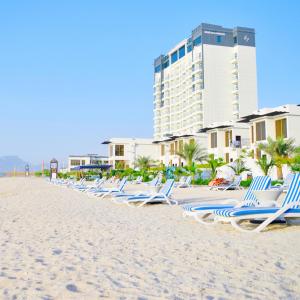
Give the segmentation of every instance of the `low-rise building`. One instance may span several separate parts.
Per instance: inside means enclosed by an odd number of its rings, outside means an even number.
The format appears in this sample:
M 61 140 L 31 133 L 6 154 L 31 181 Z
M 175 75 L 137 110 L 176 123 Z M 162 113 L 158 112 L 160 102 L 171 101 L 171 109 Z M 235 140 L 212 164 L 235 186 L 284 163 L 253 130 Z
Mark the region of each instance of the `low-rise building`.
M 115 168 L 134 168 L 136 160 L 141 156 L 145 156 L 149 157 L 154 161 L 159 161 L 159 147 L 153 143 L 153 139 L 139 138 L 112 138 L 101 143 L 108 145 L 108 159 L 109 163 Z
M 275 140 L 281 137 L 286 138 L 293 138 L 296 145 L 300 145 L 300 133 L 299 129 L 300 121 L 300 105 L 292 104 L 285 104 L 287 105 L 280 106 L 273 108 L 264 108 L 256 111 L 249 115 L 242 117 L 239 121 L 240 123 L 249 124 L 250 132 L 250 145 L 256 159 L 260 158 L 262 154 L 258 147 L 258 144 L 267 142 L 267 138 L 269 137 Z
M 84 155 L 69 155 L 68 160 L 68 171 L 70 172 L 72 168 L 80 166 L 91 165 L 97 165 L 108 164 L 108 158 L 109 157 L 96 154 L 88 154 Z
M 213 154 L 215 158 L 221 158 L 227 163 L 231 162 L 237 159 L 241 154 L 242 149 L 248 148 L 250 146 L 249 137 L 249 124 L 238 123 L 235 121 L 229 121 L 227 122 L 217 122 L 210 125 L 200 130 L 200 132 L 207 134 L 207 146 L 208 154 Z
M 177 153 L 182 151 L 184 144 L 194 142 L 198 144 L 202 148 L 206 149 L 207 145 L 206 136 L 205 134 L 201 134 L 195 135 L 186 134 L 181 136 L 170 136 L 161 141 L 155 141 L 159 148 L 159 162 L 167 166 L 184 166 L 186 162 L 180 157 Z

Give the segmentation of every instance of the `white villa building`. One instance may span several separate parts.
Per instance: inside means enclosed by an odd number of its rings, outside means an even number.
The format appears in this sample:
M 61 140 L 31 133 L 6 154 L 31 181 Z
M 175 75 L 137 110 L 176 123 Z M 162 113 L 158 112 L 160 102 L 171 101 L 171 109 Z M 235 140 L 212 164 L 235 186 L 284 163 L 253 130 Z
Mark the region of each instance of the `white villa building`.
M 215 158 L 221 158 L 227 163 L 232 162 L 238 158 L 241 155 L 242 149 L 246 149 L 250 147 L 249 132 L 249 124 L 239 123 L 235 121 L 228 121 L 226 122 L 217 122 L 212 124 L 207 127 L 200 130 L 202 132 L 207 134 L 207 146 L 208 154 L 213 154 Z
M 109 145 L 109 150 L 108 148 L 109 154 L 108 159 L 109 163 L 115 168 L 117 167 L 122 168 L 128 168 L 126 167 L 134 168 L 135 162 L 139 156 L 146 156 L 151 158 L 152 160 L 157 161 L 159 160 L 159 149 L 157 145 L 153 143 L 153 139 L 139 138 L 112 138 L 101 143 L 104 144 Z
M 292 104 L 288 104 L 280 106 L 273 108 L 266 108 L 260 109 L 248 115 L 243 116 L 239 121 L 240 123 L 249 124 L 250 132 L 249 131 L 250 141 L 250 146 L 254 153 L 254 158 L 260 158 L 262 154 L 258 147 L 257 147 L 259 143 L 266 143 L 268 136 L 275 140 L 280 137 L 287 138 L 293 138 L 296 145 L 300 145 L 300 105 Z
M 108 164 L 108 158 L 107 156 L 103 156 L 96 154 L 88 154 L 84 155 L 69 155 L 68 160 L 68 172 L 70 172 L 72 168 L 79 166 L 92 165 L 97 165 Z

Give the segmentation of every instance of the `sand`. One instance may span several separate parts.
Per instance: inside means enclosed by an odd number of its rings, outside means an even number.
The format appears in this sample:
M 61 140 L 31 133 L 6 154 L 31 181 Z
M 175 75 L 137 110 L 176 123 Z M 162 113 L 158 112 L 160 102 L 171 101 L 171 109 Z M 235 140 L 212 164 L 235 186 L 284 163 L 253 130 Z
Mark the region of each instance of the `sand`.
M 189 218 L 184 219 L 180 207 L 164 205 L 151 205 L 141 208 L 114 204 L 108 199 L 91 198 L 84 194 L 69 189 L 51 185 L 42 179 L 10 178 L 0 178 L 0 299 L 178 299 L 300 299 L 300 226 L 277 227 L 260 234 L 247 234 L 236 231 L 230 225 L 220 224 L 213 226 L 204 226 Z M 192 201 L 209 201 L 213 198 L 238 197 L 242 192 L 211 192 L 204 188 L 193 188 L 188 190 L 176 189 L 173 197 L 181 199 L 181 203 Z

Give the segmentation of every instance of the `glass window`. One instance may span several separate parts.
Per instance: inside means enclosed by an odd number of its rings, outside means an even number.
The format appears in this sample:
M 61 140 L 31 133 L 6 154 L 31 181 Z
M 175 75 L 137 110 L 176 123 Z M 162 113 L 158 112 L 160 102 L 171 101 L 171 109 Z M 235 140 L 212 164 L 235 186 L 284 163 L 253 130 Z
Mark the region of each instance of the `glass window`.
M 80 164 L 80 160 L 71 160 L 71 164 L 70 162 L 71 166 L 79 166 Z
M 225 131 L 225 147 L 227 147 L 231 146 L 232 140 L 232 130 L 228 130 L 230 131 Z
M 222 36 L 218 35 L 216 37 L 216 41 L 217 43 L 221 43 L 222 41 Z
M 187 52 L 191 52 L 193 48 L 192 44 L 188 44 L 190 45 L 187 45 Z
M 161 65 L 159 65 L 155 67 L 155 73 L 157 73 L 161 71 Z
M 124 145 L 115 145 L 115 156 L 124 156 Z
M 167 68 L 169 65 L 169 60 L 167 60 L 163 65 L 163 69 Z
M 192 92 L 196 91 L 195 90 L 195 84 L 193 84 L 192 87 Z
M 165 145 L 161 145 L 161 156 L 164 156 L 165 154 Z
M 171 62 L 172 64 L 176 62 L 178 59 L 178 55 L 177 50 L 175 53 L 174 51 L 171 55 Z
M 217 132 L 213 132 L 212 134 L 211 132 L 211 148 L 216 148 L 217 146 Z
M 170 155 L 174 155 L 175 153 L 175 148 L 173 143 L 171 143 L 170 148 Z
M 237 44 L 237 37 L 235 35 L 234 40 L 234 44 Z
M 181 57 L 185 56 L 185 46 L 182 46 L 179 50 L 179 58 L 183 58 Z
M 256 141 L 258 141 L 265 140 L 266 138 L 265 121 L 261 121 L 263 122 L 257 122 L 256 125 Z
M 287 124 L 286 119 L 278 119 L 280 120 L 276 120 L 275 123 L 276 135 L 276 139 L 281 137 L 283 138 L 287 138 Z
M 197 37 L 193 42 L 194 46 L 197 46 L 201 44 L 201 36 Z
M 192 71 L 195 71 L 195 65 L 193 63 L 192 67 Z

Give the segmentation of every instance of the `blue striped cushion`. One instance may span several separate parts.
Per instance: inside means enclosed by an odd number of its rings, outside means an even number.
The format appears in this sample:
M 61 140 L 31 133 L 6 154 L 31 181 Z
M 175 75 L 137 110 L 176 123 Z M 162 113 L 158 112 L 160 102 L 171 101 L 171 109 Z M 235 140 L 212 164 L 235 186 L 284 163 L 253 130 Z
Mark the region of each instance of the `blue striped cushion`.
M 264 214 L 268 214 L 272 215 L 282 208 L 268 208 L 260 207 L 254 208 L 256 207 L 249 207 L 247 208 L 241 208 L 225 209 L 215 210 L 214 213 L 215 215 L 223 217 L 235 217 L 249 215 L 249 216 L 253 215 Z M 299 218 L 300 216 L 300 208 L 291 208 L 285 212 L 285 214 L 292 213 L 299 213 Z

